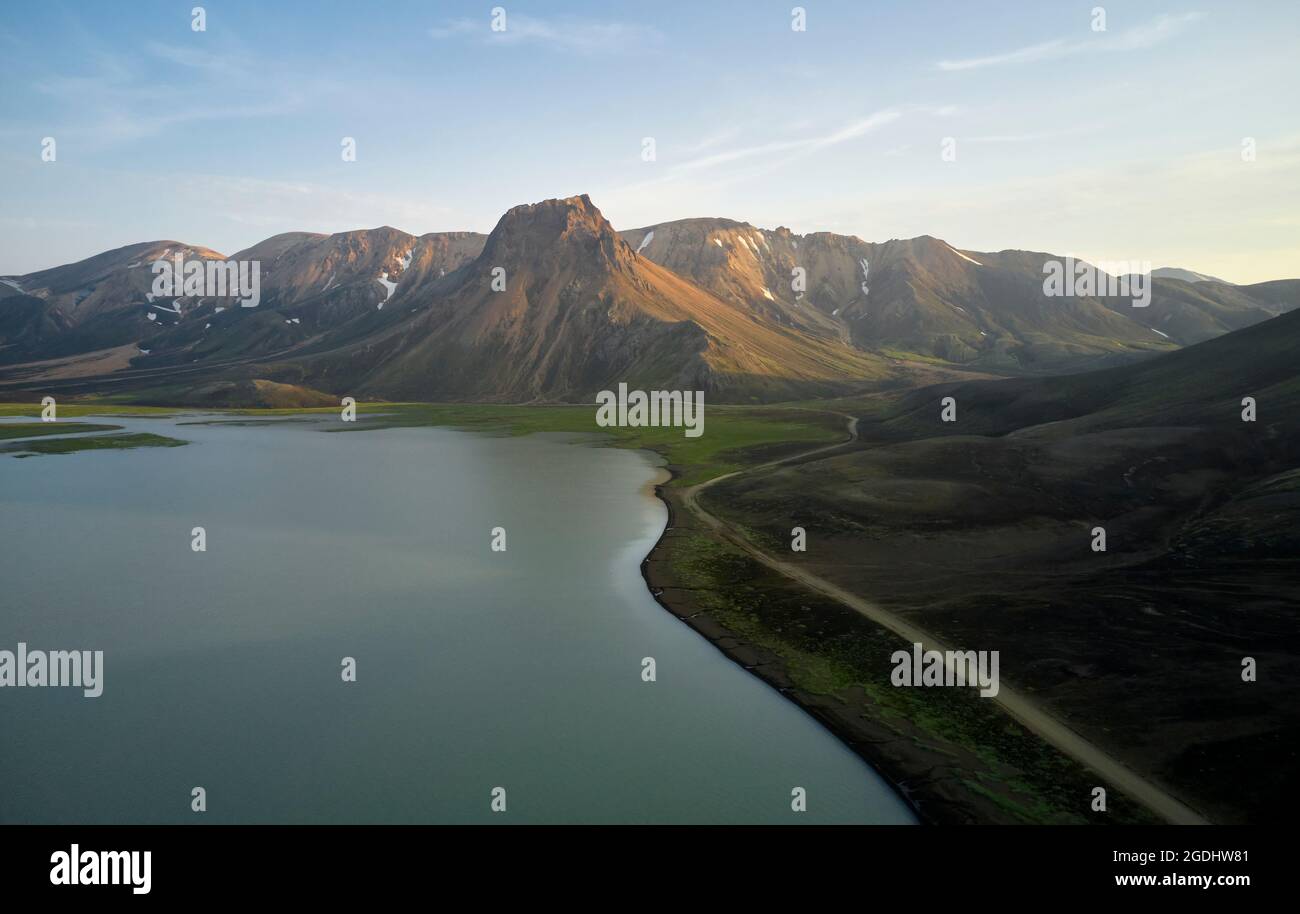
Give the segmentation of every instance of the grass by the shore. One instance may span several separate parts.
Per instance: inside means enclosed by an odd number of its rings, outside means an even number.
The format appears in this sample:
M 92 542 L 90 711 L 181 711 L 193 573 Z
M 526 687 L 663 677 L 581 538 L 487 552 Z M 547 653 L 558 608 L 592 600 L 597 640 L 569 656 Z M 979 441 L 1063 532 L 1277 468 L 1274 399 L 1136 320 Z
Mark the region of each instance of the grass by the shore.
M 948 775 L 1001 810 L 1003 821 L 1040 824 L 1153 824 L 1158 821 L 1146 809 L 1112 790 L 1109 813 L 1097 814 L 1088 812 L 1095 775 L 1033 735 L 971 689 L 912 689 L 891 687 L 892 652 L 911 647 L 892 633 L 764 568 L 734 547 L 694 532 L 672 548 L 670 562 L 679 585 L 690 589 L 692 604 L 740 640 L 777 656 L 796 689 L 862 710 L 862 714 L 896 729 L 896 739 L 914 742 L 920 752 L 947 759 Z
M 131 433 L 127 434 L 93 435 L 84 437 L 49 439 L 17 442 L 0 448 L 0 453 L 8 453 L 18 457 L 37 455 L 65 454 L 84 451 L 154 447 L 175 447 L 187 445 L 186 441 L 148 433 Z
M 34 422 L 32 423 L 10 423 L 0 424 L 0 440 L 22 438 L 31 438 L 47 436 L 119 430 L 123 426 L 91 423 L 45 422 Z
M 182 411 L 175 408 L 132 405 L 98 400 L 63 401 L 57 404 L 56 412 L 58 421 L 46 424 L 57 426 L 64 418 L 95 416 L 168 416 Z M 0 417 L 40 417 L 43 407 L 38 403 L 0 403 Z

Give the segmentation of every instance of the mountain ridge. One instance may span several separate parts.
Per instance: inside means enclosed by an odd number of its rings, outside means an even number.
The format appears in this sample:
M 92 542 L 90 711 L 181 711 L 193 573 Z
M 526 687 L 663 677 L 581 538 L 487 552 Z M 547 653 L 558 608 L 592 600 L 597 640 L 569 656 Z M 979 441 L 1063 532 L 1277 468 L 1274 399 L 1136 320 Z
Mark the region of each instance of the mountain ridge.
M 129 245 L 71 264 L 0 280 L 0 376 L 12 388 L 38 364 L 95 357 L 133 345 L 139 350 L 114 381 L 180 370 L 249 375 L 332 390 L 345 386 L 373 396 L 572 400 L 625 377 L 650 385 L 695 386 L 737 401 L 822 395 L 939 376 L 1062 374 L 1132 361 L 1258 323 L 1300 304 L 1300 280 L 1281 280 L 1249 286 L 1156 277 L 1150 307 L 1139 311 L 1128 300 L 1099 297 L 1047 298 L 1041 272 L 1053 255 L 1033 251 L 964 252 L 931 235 L 876 243 L 825 231 L 799 235 L 783 226 L 768 230 L 721 217 L 692 218 L 617 232 L 586 194 L 512 207 L 490 233 L 442 232 L 415 236 L 389 226 L 335 233 L 285 232 L 264 239 L 228 259 L 258 262 L 262 294 L 256 309 L 204 295 L 153 300 L 151 261 L 165 256 L 225 260 L 217 251 L 170 240 Z M 36 377 L 66 370 L 46 367 Z

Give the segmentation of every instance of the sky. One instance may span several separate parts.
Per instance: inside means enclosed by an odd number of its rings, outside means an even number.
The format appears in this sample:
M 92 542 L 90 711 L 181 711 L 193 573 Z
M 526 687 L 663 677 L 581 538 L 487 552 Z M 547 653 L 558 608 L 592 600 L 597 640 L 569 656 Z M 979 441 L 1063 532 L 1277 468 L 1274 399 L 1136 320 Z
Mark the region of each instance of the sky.
M 1239 283 L 1300 276 L 1300 3 L 1239 0 L 1032 2 L 804 0 L 805 30 L 796 30 L 791 0 L 604 2 L 130 2 L 4 1 L 0 23 L 0 274 L 22 274 L 139 241 L 176 240 L 231 254 L 284 230 L 330 232 L 389 225 L 408 231 L 490 230 L 510 206 L 585 192 L 619 230 L 687 217 L 722 216 L 769 228 L 848 233 L 872 242 L 930 234 L 966 251 L 1024 250 L 1192 269 Z M 505 9 L 504 31 L 493 31 L 493 7 Z M 344 137 L 355 141 L 355 161 L 344 161 Z M 204 10 L 205 30 L 193 30 L 196 5 Z

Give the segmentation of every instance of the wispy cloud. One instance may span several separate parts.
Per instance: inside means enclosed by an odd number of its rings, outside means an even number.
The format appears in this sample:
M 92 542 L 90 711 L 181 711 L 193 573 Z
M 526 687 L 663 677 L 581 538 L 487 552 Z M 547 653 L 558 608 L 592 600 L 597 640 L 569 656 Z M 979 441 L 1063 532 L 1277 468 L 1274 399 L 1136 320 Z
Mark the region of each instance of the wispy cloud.
M 311 99 L 351 91 L 350 85 L 330 74 L 309 73 L 232 48 L 218 53 L 191 47 L 180 48 L 149 41 L 141 53 L 91 48 L 85 53 L 80 72 L 37 75 L 30 86 L 51 100 L 60 117 L 48 128 L 58 136 L 78 137 L 86 150 L 151 138 L 179 125 L 190 123 L 280 117 L 300 112 L 310 104 Z M 25 124 L 7 124 L 0 128 L 0 135 L 29 135 L 33 128 Z M 169 78 L 159 80 L 154 74 L 158 65 L 168 68 Z
M 900 117 L 900 113 L 892 108 L 878 112 L 828 133 L 792 140 L 782 140 L 731 149 L 684 161 L 674 167 L 674 171 L 690 171 L 730 164 L 738 161 L 777 155 L 810 153 L 857 138 Z
M 1095 129 L 1095 125 L 1081 125 L 1067 129 L 1011 134 L 994 134 L 970 136 L 963 136 L 960 140 L 963 144 L 994 145 L 1024 144 L 1056 139 L 1063 137 L 1083 134 Z
M 735 138 L 742 130 L 736 126 L 729 126 L 714 132 L 704 137 L 697 142 L 684 147 L 683 150 L 691 154 L 696 154 L 719 146 Z
M 249 55 L 226 53 L 213 53 L 199 48 L 166 44 L 158 42 L 149 42 L 146 47 L 150 54 L 167 62 L 189 69 L 217 75 L 244 74 L 251 72 L 258 72 L 258 65 L 263 62 Z
M 691 156 L 678 161 L 649 179 L 598 188 L 598 198 L 611 204 L 606 212 L 617 210 L 662 214 L 663 218 L 680 218 L 681 212 L 703 205 L 728 187 L 751 183 L 819 151 L 851 141 L 895 121 L 902 116 L 898 109 L 891 108 L 879 111 L 835 129 L 787 140 L 774 140 L 726 149 L 706 155 L 696 155 L 702 147 L 712 148 L 716 143 L 697 144 L 684 150 Z M 664 221 L 659 218 L 641 218 L 643 222 Z
M 587 54 L 621 53 L 658 42 L 661 36 L 657 30 L 647 26 L 622 22 L 579 19 L 546 20 L 512 13 L 506 20 L 504 30 L 493 31 L 488 21 L 463 18 L 451 20 L 440 26 L 429 29 L 429 35 L 436 39 L 466 38 L 504 46 L 532 44 Z
M 1090 39 L 1078 40 L 1055 39 L 989 56 L 952 60 L 942 60 L 937 63 L 939 70 L 958 71 L 1013 64 L 1019 64 L 1056 59 L 1092 51 L 1131 51 L 1149 48 L 1166 40 L 1206 15 L 1200 12 L 1190 12 L 1179 15 L 1163 15 L 1113 36 L 1106 33 L 1099 33 Z

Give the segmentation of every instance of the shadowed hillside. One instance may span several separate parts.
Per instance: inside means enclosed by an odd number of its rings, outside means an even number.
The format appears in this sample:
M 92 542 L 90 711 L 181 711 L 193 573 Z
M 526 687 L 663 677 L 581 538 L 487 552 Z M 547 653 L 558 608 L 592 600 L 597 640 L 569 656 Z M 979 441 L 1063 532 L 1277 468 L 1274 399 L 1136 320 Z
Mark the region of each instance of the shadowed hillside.
M 916 620 L 919 625 L 968 648 L 1000 650 L 1003 678 L 1041 699 L 1067 722 L 1224 821 L 1264 821 L 1282 815 L 1277 800 L 1293 791 L 1288 775 L 1300 744 L 1300 717 L 1288 697 L 1300 683 L 1295 615 L 1300 582 L 1300 314 L 1292 314 L 1138 365 L 1072 377 L 940 385 L 904 395 L 860 421 L 861 444 L 850 452 L 723 483 L 704 497 L 709 509 L 749 528 L 775 553 Z M 808 530 L 808 552 L 789 553 L 790 528 L 798 524 Z M 1241 681 L 1242 658 L 1254 657 L 1261 671 L 1257 682 Z M 942 397 L 956 399 L 957 422 L 940 421 Z M 1242 422 L 1242 397 L 1254 397 L 1258 421 Z M 1098 527 L 1105 530 L 1105 551 L 1095 551 Z

